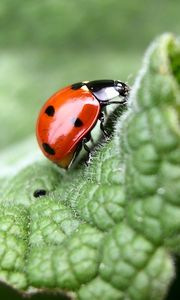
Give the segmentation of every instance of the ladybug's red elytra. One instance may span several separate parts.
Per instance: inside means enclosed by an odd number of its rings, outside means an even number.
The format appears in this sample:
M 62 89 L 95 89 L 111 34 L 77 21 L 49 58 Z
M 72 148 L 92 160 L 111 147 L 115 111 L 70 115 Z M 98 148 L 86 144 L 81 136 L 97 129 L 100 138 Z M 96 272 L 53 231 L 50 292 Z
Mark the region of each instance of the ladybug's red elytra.
M 41 110 L 37 121 L 36 132 L 38 142 L 42 151 L 46 157 L 61 167 L 67 169 L 71 164 L 83 146 L 88 152 L 89 150 L 86 144 L 91 138 L 91 131 L 100 119 L 100 127 L 103 132 L 104 130 L 104 121 L 103 108 L 111 104 L 117 103 L 124 104 L 127 100 L 129 89 L 128 85 L 118 80 L 96 80 L 94 81 L 86 81 L 73 84 L 61 89 L 48 99 Z M 119 101 L 110 101 L 118 96 L 123 98 Z

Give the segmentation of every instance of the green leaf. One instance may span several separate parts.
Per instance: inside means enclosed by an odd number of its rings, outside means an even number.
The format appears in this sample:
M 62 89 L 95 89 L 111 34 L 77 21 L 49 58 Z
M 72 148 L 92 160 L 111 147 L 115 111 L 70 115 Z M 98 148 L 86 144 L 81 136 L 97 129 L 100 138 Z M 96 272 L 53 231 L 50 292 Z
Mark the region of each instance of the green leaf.
M 175 275 L 172 254 L 179 252 L 180 210 L 180 106 L 179 67 L 180 45 L 173 35 L 167 34 L 157 39 L 150 47 L 145 57 L 143 66 L 131 92 L 127 111 L 116 122 L 114 135 L 112 139 L 98 147 L 94 153 L 90 167 L 71 170 L 67 173 L 44 161 L 34 163 L 8 179 L 1 193 L 0 220 L 0 279 L 21 290 L 30 292 L 32 287 L 39 289 L 45 288 L 62 290 L 65 294 L 70 292 L 73 299 L 102 299 L 123 300 L 128 299 L 135 300 L 162 299 L 166 294 L 172 279 Z M 46 189 L 46 196 L 35 198 L 33 193 L 37 189 Z

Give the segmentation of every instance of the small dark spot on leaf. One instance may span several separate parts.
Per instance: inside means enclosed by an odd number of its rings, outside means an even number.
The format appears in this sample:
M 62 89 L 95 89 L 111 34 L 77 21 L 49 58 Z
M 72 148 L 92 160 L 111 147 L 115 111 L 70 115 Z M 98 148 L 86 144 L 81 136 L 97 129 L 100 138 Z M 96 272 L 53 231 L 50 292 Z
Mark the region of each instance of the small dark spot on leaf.
M 38 189 L 34 191 L 33 196 L 36 198 L 43 196 L 45 196 L 47 192 L 45 191 L 47 190 L 42 189 Z

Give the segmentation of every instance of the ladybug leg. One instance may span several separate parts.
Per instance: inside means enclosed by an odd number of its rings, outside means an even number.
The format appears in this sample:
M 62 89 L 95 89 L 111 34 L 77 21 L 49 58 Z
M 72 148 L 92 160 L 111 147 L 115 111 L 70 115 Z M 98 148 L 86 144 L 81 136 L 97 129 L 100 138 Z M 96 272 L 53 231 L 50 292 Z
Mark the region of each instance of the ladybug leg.
M 93 140 L 91 133 L 90 135 L 90 140 L 93 145 L 95 144 L 94 142 L 94 138 Z
M 101 108 L 103 108 L 104 115 L 107 116 L 108 116 L 106 105 L 105 105 Z
M 82 143 L 80 143 L 76 150 L 75 155 L 73 159 L 73 161 L 76 159 L 82 149 Z
M 110 101 L 107 103 L 103 105 L 107 106 L 113 104 L 119 104 L 123 105 L 127 104 L 127 100 L 125 97 L 123 100 L 119 101 Z
M 71 162 L 71 164 L 74 162 L 82 149 L 84 146 L 84 148 L 88 153 L 88 158 L 86 162 L 85 160 L 85 163 L 88 167 L 89 163 L 89 162 L 91 158 L 91 152 L 89 148 L 86 144 L 89 140 L 90 142 L 90 135 L 89 135 L 81 141 L 76 150 L 73 158 Z
M 101 111 L 99 119 L 100 121 L 100 129 L 101 129 L 103 133 L 105 138 L 108 138 L 109 136 L 107 132 L 104 127 L 104 123 L 105 119 L 104 113 L 105 112 Z
M 90 148 L 84 143 L 83 145 L 84 149 L 88 152 L 89 155 L 90 153 Z
M 91 141 L 91 142 L 94 146 L 95 142 L 94 144 L 94 139 L 92 137 L 91 133 L 88 133 L 85 138 L 85 143 L 86 143 L 90 141 Z
M 91 150 L 90 149 L 86 144 L 91 138 L 90 134 L 89 136 L 85 137 L 82 141 L 82 145 L 87 152 L 88 154 L 88 158 L 86 162 L 85 160 L 85 164 L 88 166 L 91 159 Z

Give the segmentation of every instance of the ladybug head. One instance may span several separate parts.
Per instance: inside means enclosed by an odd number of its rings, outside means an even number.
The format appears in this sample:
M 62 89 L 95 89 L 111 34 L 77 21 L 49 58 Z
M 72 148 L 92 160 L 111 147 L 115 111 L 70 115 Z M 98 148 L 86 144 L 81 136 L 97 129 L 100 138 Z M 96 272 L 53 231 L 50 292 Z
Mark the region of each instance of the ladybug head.
M 127 97 L 129 93 L 130 89 L 130 87 L 126 84 L 125 83 L 118 80 L 117 79 L 114 83 L 114 86 L 117 91 L 118 91 L 119 95 L 123 97 Z

